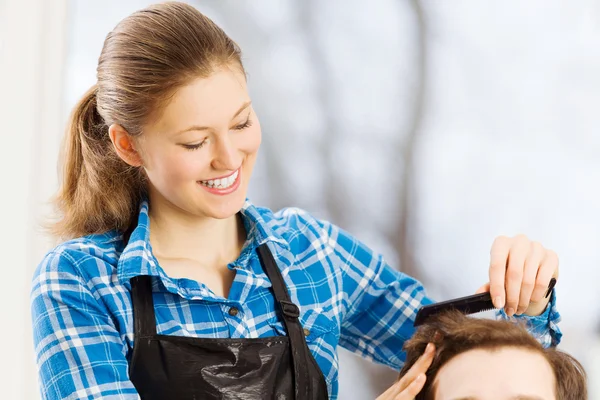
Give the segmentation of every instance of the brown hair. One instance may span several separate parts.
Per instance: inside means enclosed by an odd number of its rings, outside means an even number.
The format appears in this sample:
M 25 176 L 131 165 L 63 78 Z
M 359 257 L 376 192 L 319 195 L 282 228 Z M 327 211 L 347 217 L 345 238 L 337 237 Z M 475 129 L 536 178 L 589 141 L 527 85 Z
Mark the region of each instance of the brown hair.
M 144 125 L 152 122 L 151 117 L 155 119 L 177 90 L 194 79 L 207 77 L 217 69 L 223 67 L 233 67 L 243 71 L 240 48 L 216 25 L 192 6 L 178 2 L 168 2 L 154 5 L 134 13 L 121 21 L 106 37 L 97 67 L 97 82 L 83 97 L 73 110 L 67 130 L 63 150 L 64 165 L 61 187 L 54 202 L 61 218 L 50 227 L 53 234 L 62 238 L 70 238 L 95 233 L 101 233 L 114 229 L 125 231 L 135 222 L 140 200 L 147 192 L 144 169 L 132 167 L 119 158 L 109 138 L 108 127 L 112 124 L 121 125 L 132 137 L 141 135 Z
M 457 311 L 449 311 L 432 319 L 418 329 L 412 338 L 405 343 L 404 348 L 407 354 L 406 363 L 400 373 L 400 377 L 404 376 L 411 367 L 424 352 L 427 345 L 430 341 L 436 345 L 436 355 L 426 374 L 427 378 L 425 385 L 415 400 L 433 400 L 435 391 L 434 381 L 441 367 L 457 355 L 473 349 L 487 349 L 491 350 L 510 346 L 529 350 L 543 355 L 552 367 L 556 380 L 556 386 L 555 391 L 557 400 L 587 400 L 586 375 L 581 364 L 571 356 L 555 348 L 545 349 L 522 325 L 507 321 L 471 318 Z

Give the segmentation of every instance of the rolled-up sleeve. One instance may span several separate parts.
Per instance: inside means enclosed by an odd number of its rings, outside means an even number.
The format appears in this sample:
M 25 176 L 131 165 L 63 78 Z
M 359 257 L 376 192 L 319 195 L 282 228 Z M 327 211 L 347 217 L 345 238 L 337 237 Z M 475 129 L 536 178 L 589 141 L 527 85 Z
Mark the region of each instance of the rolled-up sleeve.
M 525 323 L 528 330 L 545 348 L 552 347 L 556 347 L 560 342 L 562 337 L 562 333 L 558 325 L 561 320 L 561 317 L 556 306 L 556 288 L 552 292 L 551 298 L 544 312 L 538 316 L 528 316 L 524 314 L 518 316 L 514 316 L 509 318 L 503 310 L 499 310 L 496 316 L 500 319 L 522 321 Z

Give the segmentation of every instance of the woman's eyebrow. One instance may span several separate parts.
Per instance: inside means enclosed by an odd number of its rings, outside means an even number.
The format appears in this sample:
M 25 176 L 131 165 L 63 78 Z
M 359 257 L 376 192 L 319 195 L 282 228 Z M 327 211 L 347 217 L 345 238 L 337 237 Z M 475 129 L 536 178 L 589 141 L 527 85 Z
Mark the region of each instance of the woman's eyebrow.
M 210 127 L 194 125 L 187 128 L 177 132 L 173 133 L 173 136 L 177 136 L 186 132 L 191 131 L 196 131 L 209 130 L 212 128 Z M 250 101 L 246 101 L 248 102 L 243 103 L 241 107 L 239 109 L 231 118 L 231 120 L 235 119 L 240 113 L 250 106 L 252 102 Z

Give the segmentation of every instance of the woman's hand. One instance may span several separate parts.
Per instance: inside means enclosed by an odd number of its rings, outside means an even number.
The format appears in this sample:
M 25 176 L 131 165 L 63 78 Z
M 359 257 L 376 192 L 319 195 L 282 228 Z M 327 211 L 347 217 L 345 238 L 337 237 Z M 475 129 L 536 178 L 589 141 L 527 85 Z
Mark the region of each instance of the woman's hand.
M 531 316 L 536 316 L 543 313 L 549 301 L 547 294 L 549 283 L 552 278 L 558 278 L 558 257 L 556 253 L 543 247 L 540 243 L 531 241 L 524 235 L 518 235 L 512 238 L 501 236 L 495 239 L 490 253 L 491 257 L 489 272 L 490 281 L 479 289 L 478 293 L 489 291 L 496 308 L 504 308 L 508 316 L 524 313 Z
M 418 359 L 404 376 L 375 400 L 413 400 L 423 387 L 425 383 L 426 379 L 425 373 L 431 364 L 433 360 L 435 352 L 435 346 L 431 343 L 429 343 L 423 355 Z

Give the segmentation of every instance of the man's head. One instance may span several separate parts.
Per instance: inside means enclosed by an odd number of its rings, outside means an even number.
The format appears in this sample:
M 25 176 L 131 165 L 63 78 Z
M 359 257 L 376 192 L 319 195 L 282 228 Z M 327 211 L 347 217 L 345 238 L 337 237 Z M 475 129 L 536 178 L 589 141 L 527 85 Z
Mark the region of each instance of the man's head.
M 580 363 L 569 355 L 553 348 L 545 349 L 530 335 L 524 327 L 511 322 L 469 318 L 458 312 L 452 311 L 432 319 L 418 329 L 414 336 L 406 343 L 404 348 L 407 354 L 407 361 L 399 376 L 403 376 L 423 353 L 428 343 L 433 342 L 436 347 L 436 355 L 427 373 L 427 382 L 416 400 L 587 400 L 586 380 L 585 373 Z

